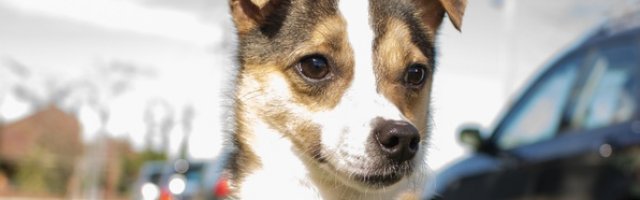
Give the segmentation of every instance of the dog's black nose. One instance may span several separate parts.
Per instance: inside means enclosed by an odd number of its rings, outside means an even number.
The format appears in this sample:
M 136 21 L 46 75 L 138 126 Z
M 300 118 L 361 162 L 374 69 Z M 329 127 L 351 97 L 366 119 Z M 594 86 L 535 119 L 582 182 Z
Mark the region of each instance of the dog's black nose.
M 418 131 L 414 126 L 407 122 L 403 121 L 397 121 L 385 120 L 379 122 L 374 130 L 374 136 L 383 154 L 395 162 L 401 162 L 412 159 L 415 155 L 419 148 L 420 138 Z

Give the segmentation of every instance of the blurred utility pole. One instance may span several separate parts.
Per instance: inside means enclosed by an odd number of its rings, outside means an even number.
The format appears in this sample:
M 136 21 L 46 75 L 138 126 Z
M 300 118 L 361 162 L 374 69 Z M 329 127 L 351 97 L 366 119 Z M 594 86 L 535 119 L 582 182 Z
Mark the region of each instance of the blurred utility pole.
M 517 20 L 516 15 L 517 6 L 516 4 L 518 0 L 492 0 L 491 4 L 502 14 L 502 27 L 503 25 L 502 33 L 505 34 L 506 41 L 504 43 L 502 55 L 505 57 L 501 60 L 503 68 L 505 66 L 505 73 L 504 77 L 505 82 L 503 90 L 504 98 L 508 99 L 516 81 L 517 63 L 515 62 L 517 57 L 517 49 L 515 37 L 516 37 L 515 25 Z
M 193 106 L 190 103 L 183 108 L 182 118 L 182 122 L 183 132 L 184 133 L 181 145 L 180 146 L 179 154 L 179 158 L 183 159 L 187 159 L 188 157 L 188 152 L 189 140 L 193 121 L 194 115 L 195 115 Z
M 87 172 L 84 176 L 85 180 L 88 184 L 88 192 L 85 197 L 88 197 L 88 199 L 101 199 L 105 195 L 103 190 L 101 188 L 102 180 L 105 179 L 104 175 L 107 171 L 105 167 L 107 147 L 105 143 L 107 132 L 106 125 L 109 119 L 109 112 L 103 107 L 98 106 L 94 107 L 99 117 L 100 121 L 100 126 L 98 130 L 97 136 L 93 142 L 92 148 L 89 149 L 88 154 L 87 160 L 88 164 L 87 168 Z

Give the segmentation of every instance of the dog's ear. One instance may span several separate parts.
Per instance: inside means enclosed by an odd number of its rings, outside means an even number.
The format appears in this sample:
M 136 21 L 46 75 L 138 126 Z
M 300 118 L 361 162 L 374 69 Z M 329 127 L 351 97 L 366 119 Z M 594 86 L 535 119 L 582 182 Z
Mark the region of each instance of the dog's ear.
M 467 1 L 465 0 L 439 0 L 447 14 L 450 20 L 454 26 L 458 31 L 461 31 L 462 21 L 466 7 Z
M 434 30 L 438 28 L 442 22 L 445 13 L 447 14 L 450 20 L 454 26 L 458 31 L 461 31 L 462 20 L 466 6 L 467 2 L 466 0 L 414 0 L 422 9 L 422 19 L 425 24 Z
M 262 25 L 266 22 L 266 18 L 273 13 L 276 9 L 276 7 L 283 3 L 286 0 L 230 0 L 230 8 L 233 20 L 237 30 L 240 35 L 243 35 L 252 29 L 258 27 Z

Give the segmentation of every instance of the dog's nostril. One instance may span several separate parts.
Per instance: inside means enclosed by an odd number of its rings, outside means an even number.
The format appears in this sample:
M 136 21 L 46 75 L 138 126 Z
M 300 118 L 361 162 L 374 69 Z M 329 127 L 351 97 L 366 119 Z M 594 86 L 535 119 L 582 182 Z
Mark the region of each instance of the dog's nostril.
M 395 136 L 393 136 L 391 137 L 387 140 L 383 142 L 381 140 L 381 144 L 386 148 L 391 149 L 398 145 L 399 141 L 399 138 Z
M 419 141 L 420 141 L 419 137 L 416 137 L 412 138 L 409 144 L 409 149 L 412 151 L 416 151 L 419 147 Z

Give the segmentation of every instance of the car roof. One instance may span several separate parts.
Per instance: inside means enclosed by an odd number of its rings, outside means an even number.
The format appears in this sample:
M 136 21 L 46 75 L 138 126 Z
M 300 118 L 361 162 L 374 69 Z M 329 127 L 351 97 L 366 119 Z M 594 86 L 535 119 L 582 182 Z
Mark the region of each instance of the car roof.
M 577 47 L 578 49 L 590 46 L 597 43 L 614 38 L 627 36 L 628 35 L 638 35 L 640 31 L 640 11 L 636 12 L 624 13 L 616 17 L 611 18 L 606 20 L 594 29 L 585 37 L 583 41 L 579 42 Z

